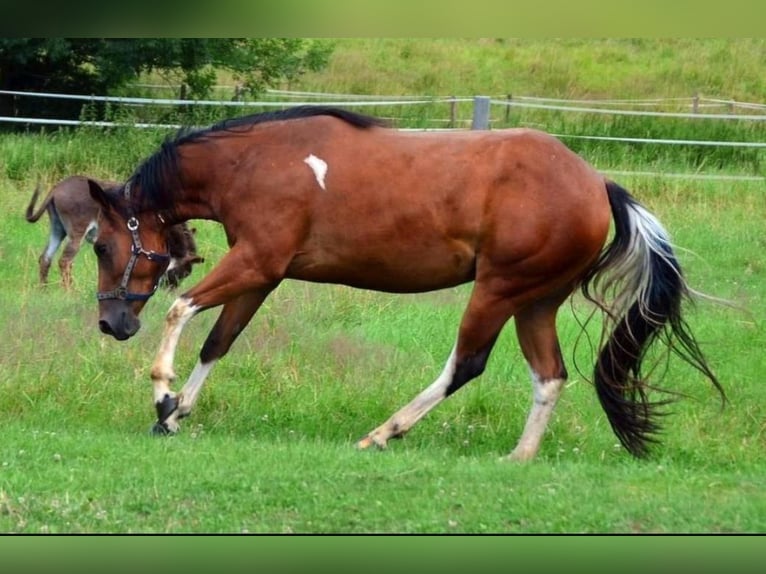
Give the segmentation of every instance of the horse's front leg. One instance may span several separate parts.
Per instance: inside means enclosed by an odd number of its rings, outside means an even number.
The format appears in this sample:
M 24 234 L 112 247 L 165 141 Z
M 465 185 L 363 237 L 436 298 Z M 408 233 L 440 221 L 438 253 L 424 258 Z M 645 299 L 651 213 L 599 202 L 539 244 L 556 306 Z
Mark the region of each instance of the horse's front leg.
M 175 302 L 167 316 L 164 336 L 152 372 L 152 378 L 154 385 L 154 401 L 158 419 L 152 430 L 157 434 L 166 434 L 178 432 L 179 420 L 189 415 L 199 395 L 201 389 L 209 373 L 216 362 L 227 353 L 235 339 L 247 325 L 270 291 L 270 288 L 257 290 L 240 295 L 225 304 L 219 317 L 201 349 L 199 359 L 183 388 L 177 395 L 170 388 L 170 384 L 175 378 L 172 367 L 174 354 L 180 333 L 185 323 L 200 309 L 189 303 L 188 295 Z
M 181 332 L 188 320 L 196 314 L 200 308 L 192 303 L 191 299 L 187 297 L 181 297 L 174 302 L 166 316 L 163 336 L 151 370 L 151 377 L 153 384 L 154 403 L 157 413 L 158 419 L 152 430 L 157 434 L 175 433 L 178 429 L 177 413 L 178 401 L 170 386 L 176 377 L 173 367 L 175 353 Z
M 270 291 L 271 290 L 258 290 L 244 294 L 224 305 L 223 309 L 213 328 L 209 334 L 201 350 L 199 359 L 189 378 L 177 396 L 177 409 L 174 417 L 177 427 L 177 419 L 185 417 L 189 415 L 198 397 L 202 387 L 209 373 L 216 362 L 227 353 L 237 336 L 242 332 L 261 305 Z
M 167 314 L 162 340 L 151 371 L 154 391 L 154 404 L 159 418 L 153 428 L 155 433 L 165 434 L 178 432 L 179 419 L 189 414 L 203 384 L 215 362 L 227 352 L 235 339 L 245 327 L 271 290 L 279 283 L 277 273 L 265 273 L 252 263 L 253 257 L 246 257 L 247 263 L 243 261 L 242 250 L 232 248 L 213 270 L 198 283 L 175 301 Z M 225 306 L 201 349 L 199 361 L 181 391 L 176 395 L 170 387 L 175 378 L 173 367 L 175 352 L 181 332 L 188 320 L 200 311 L 221 305 Z

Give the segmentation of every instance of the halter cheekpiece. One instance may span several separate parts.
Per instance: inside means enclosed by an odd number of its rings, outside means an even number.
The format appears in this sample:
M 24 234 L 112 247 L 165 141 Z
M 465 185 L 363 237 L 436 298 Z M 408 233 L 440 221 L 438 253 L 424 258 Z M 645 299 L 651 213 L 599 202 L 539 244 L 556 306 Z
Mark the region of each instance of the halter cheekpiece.
M 149 260 L 158 263 L 168 262 L 171 258 L 169 253 L 158 253 L 152 250 L 143 249 L 139 233 L 139 222 L 129 206 L 126 225 L 132 236 L 131 256 L 123 273 L 120 285 L 111 291 L 97 292 L 98 301 L 114 299 L 129 301 L 146 301 L 154 294 L 158 286 L 158 282 L 155 283 L 151 291 L 146 293 L 136 293 L 128 290 L 128 283 L 139 256 L 144 256 Z M 127 181 L 124 191 L 124 197 L 130 206 L 130 180 Z

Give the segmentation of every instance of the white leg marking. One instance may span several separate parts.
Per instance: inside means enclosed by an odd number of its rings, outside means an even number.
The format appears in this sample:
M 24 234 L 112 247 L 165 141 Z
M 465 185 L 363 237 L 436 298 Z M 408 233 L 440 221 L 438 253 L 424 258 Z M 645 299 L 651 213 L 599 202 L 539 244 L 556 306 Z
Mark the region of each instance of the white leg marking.
M 303 160 L 314 172 L 317 182 L 323 190 L 326 190 L 325 182 L 325 178 L 328 168 L 327 162 L 311 154 Z
M 513 460 L 522 461 L 531 460 L 537 453 L 541 441 L 552 413 L 560 394 L 564 381 L 563 379 L 557 379 L 541 380 L 540 376 L 530 369 L 533 387 L 533 403 L 521 437 L 517 445 L 507 458 Z
M 399 416 L 394 418 L 399 418 L 400 428 L 407 430 L 410 428 L 445 398 L 447 389 L 452 381 L 455 372 L 456 354 L 456 347 L 453 347 L 449 357 L 441 373 L 437 379 L 414 399 L 411 403 L 399 411 Z
M 454 346 L 443 370 L 437 379 L 411 402 L 397 412 L 382 425 L 371 432 L 359 442 L 358 446 L 364 448 L 376 444 L 381 447 L 385 447 L 388 439 L 397 436 L 403 435 L 423 417 L 446 397 L 446 392 L 454 376 L 456 363 L 456 346 Z
M 206 363 L 198 361 L 184 386 L 179 393 L 180 400 L 177 413 L 183 415 L 187 415 L 192 409 L 196 401 L 200 391 L 210 371 L 217 361 L 216 359 Z
M 47 247 L 44 256 L 46 260 L 50 261 L 53 257 L 58 249 L 62 241 L 63 240 L 53 233 L 51 233 Z
M 173 370 L 174 357 L 180 334 L 188 320 L 198 311 L 199 307 L 192 304 L 191 300 L 181 297 L 173 303 L 166 317 L 163 337 L 151 371 L 151 377 L 154 382 L 154 403 L 161 402 L 166 394 L 170 394 L 169 384 L 175 377 Z

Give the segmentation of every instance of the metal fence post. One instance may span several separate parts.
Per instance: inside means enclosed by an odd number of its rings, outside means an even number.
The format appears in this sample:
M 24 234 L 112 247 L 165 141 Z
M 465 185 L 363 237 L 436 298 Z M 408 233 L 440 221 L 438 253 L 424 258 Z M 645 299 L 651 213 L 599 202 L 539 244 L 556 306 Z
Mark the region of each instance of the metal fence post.
M 473 116 L 471 128 L 473 130 L 485 130 L 489 129 L 489 120 L 490 98 L 486 96 L 475 96 L 473 102 Z

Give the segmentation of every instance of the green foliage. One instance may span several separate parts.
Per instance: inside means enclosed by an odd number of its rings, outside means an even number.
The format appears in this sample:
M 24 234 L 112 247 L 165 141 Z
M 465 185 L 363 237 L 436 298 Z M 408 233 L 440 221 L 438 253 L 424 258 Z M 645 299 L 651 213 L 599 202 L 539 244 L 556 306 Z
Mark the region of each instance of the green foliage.
M 51 185 L 70 175 L 81 174 L 108 179 L 115 177 L 122 180 L 126 179 L 140 162 L 155 149 L 166 135 L 166 130 L 141 130 L 119 127 L 107 130 L 100 128 L 62 129 L 52 132 L 42 131 L 37 134 L 3 134 L 0 139 L 0 181 L 11 181 L 23 188 L 39 181 L 46 185 Z
M 325 64 L 332 48 L 330 43 L 294 38 L 138 38 L 130 39 L 108 38 L 20 38 L 16 39 L 0 39 L 0 90 L 43 91 L 103 95 L 118 92 L 127 82 L 137 79 L 142 73 L 179 73 L 183 97 L 200 99 L 209 95 L 219 73 L 225 72 L 242 83 L 243 89 L 255 95 L 278 80 L 293 80 L 308 71 L 319 71 Z M 25 98 L 17 101 L 3 96 L 0 100 L 1 115 L 38 115 L 65 113 L 64 117 L 78 117 L 81 103 L 61 100 L 45 103 Z

